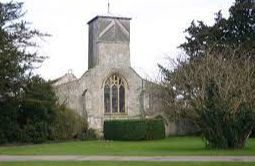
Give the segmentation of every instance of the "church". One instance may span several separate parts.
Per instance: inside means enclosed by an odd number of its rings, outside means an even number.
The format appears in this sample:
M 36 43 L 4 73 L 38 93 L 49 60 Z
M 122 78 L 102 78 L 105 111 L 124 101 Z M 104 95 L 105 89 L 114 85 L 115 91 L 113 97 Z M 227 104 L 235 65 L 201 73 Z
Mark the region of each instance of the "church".
M 102 130 L 104 120 L 117 119 L 131 119 L 140 118 L 145 115 L 144 112 L 151 110 L 149 95 L 145 92 L 147 81 L 140 77 L 135 70 L 131 67 L 130 60 L 130 22 L 131 18 L 111 16 L 96 16 L 88 22 L 89 32 L 88 70 L 78 79 L 70 72 L 59 78 L 57 80 L 54 84 L 60 102 L 65 104 L 71 109 L 83 116 L 87 118 L 90 129 L 91 128 Z
M 177 125 L 176 122 L 169 122 L 162 111 L 160 113 L 160 103 L 157 98 L 153 94 L 149 88 L 152 83 L 140 77 L 138 73 L 131 67 L 130 58 L 130 24 L 131 18 L 114 16 L 96 16 L 88 22 L 89 32 L 88 70 L 79 78 L 77 78 L 70 72 L 59 78 L 54 82 L 54 87 L 60 103 L 64 103 L 69 108 L 75 111 L 88 121 L 89 128 L 93 128 L 102 133 L 104 121 L 106 120 L 119 119 L 127 119 L 150 118 L 160 117 L 165 120 L 166 135 L 172 134 L 185 133 L 186 127 L 184 131 L 182 125 Z

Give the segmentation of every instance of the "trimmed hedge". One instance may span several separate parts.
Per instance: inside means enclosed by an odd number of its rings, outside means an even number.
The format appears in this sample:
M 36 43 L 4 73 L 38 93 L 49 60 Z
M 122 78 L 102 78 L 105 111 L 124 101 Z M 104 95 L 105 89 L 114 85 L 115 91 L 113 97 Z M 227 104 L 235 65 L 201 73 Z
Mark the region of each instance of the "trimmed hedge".
M 114 120 L 104 121 L 104 138 L 107 140 L 125 140 L 129 141 L 138 140 L 148 140 L 161 139 L 165 137 L 165 128 L 163 120 L 157 119 L 143 119 L 139 120 Z

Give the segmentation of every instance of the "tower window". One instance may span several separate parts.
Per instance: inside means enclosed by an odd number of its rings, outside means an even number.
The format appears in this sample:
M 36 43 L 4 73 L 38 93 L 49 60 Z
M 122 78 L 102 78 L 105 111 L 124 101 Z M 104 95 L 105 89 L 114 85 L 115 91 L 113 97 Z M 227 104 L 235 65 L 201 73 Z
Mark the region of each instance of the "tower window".
M 106 81 L 104 87 L 104 108 L 105 113 L 125 113 L 125 86 L 124 82 L 122 78 L 115 74 L 112 74 Z

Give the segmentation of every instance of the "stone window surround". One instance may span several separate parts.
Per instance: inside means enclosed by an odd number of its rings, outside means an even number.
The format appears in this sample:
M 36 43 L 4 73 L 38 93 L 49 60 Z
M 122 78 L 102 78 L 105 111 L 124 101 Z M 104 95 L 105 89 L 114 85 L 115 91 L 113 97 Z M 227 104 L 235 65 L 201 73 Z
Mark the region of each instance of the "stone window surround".
M 128 85 L 126 79 L 121 75 L 117 73 L 110 73 L 103 82 L 102 86 L 103 90 L 103 94 L 104 114 L 107 115 L 127 115 L 128 112 L 127 107 L 127 97 Z M 118 89 L 118 96 L 117 103 L 118 107 L 117 112 L 112 112 L 112 86 L 116 85 Z M 110 112 L 106 112 L 105 108 L 105 87 L 108 85 L 110 88 Z M 124 88 L 124 110 L 122 113 L 120 110 L 120 102 L 119 98 L 120 92 L 119 94 L 120 86 L 123 86 Z M 113 80 L 114 77 L 118 79 L 117 80 Z

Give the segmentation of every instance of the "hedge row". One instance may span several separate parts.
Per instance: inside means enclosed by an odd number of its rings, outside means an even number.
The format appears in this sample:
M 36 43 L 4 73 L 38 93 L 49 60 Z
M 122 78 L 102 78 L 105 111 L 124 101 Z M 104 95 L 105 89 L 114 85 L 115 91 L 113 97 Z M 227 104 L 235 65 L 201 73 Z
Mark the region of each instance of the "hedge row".
M 150 140 L 161 139 L 165 137 L 165 128 L 163 120 L 157 119 L 143 119 L 139 120 L 114 120 L 104 121 L 104 138 L 107 140 L 127 140 L 129 141 L 134 140 Z

